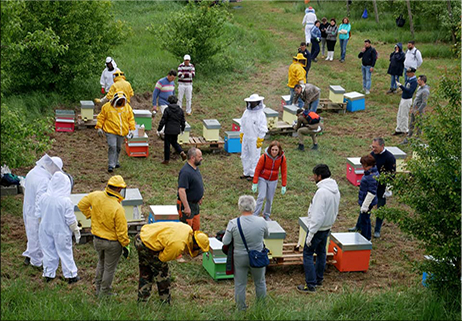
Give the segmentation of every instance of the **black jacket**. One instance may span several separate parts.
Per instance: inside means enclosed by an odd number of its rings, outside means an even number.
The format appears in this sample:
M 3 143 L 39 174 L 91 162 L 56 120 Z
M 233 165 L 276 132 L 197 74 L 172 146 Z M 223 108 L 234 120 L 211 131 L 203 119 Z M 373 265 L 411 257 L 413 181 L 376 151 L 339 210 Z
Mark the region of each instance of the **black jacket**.
M 403 75 L 404 67 L 405 54 L 402 49 L 402 44 L 397 42 L 396 46 L 398 46 L 399 50 L 398 52 L 393 51 L 390 55 L 390 62 L 387 74 L 398 76 L 402 76 Z
M 298 53 L 302 53 L 306 59 L 306 66 L 304 68 L 307 73 L 310 69 L 311 65 L 311 54 L 306 48 L 303 52 L 299 47 L 298 49 Z
M 363 52 L 361 52 L 358 54 L 358 58 L 362 58 L 362 65 L 365 66 L 370 66 L 374 67 L 376 62 L 377 57 L 377 53 L 375 49 L 372 46 L 368 48 Z
M 167 108 L 165 109 L 161 120 L 158 126 L 158 132 L 165 126 L 165 134 L 170 135 L 177 135 L 185 129 L 185 119 L 183 110 L 179 106 L 175 104 L 169 104 Z
M 324 23 L 326 24 L 321 23 L 320 28 L 321 34 L 321 38 L 326 38 L 327 36 L 326 30 L 327 28 L 330 24 L 329 22 Z

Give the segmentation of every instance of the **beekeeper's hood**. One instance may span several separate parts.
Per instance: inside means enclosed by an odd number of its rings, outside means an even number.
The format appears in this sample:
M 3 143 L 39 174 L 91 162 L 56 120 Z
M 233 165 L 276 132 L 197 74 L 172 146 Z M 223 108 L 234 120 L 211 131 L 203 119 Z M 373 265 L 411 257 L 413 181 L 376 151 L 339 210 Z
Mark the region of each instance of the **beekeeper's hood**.
M 56 172 L 58 171 L 62 171 L 63 163 L 60 157 L 51 157 L 47 154 L 45 154 L 40 160 L 36 162 L 36 165 L 40 166 L 45 169 L 52 175 Z
M 116 82 L 121 79 L 127 80 L 126 79 L 126 78 L 124 74 L 124 72 L 123 72 L 119 70 L 113 73 L 113 78 L 114 82 Z
M 263 103 L 264 97 L 260 96 L 257 94 L 253 94 L 249 97 L 244 99 L 244 100 L 247 104 L 246 103 L 246 108 L 253 111 L 256 110 L 264 109 L 264 105 Z
M 315 9 L 314 9 L 311 7 L 310 7 L 306 9 L 305 12 L 306 14 L 312 12 L 310 13 L 315 13 Z
M 117 65 L 113 58 L 111 57 L 107 57 L 106 60 L 106 66 L 107 68 L 107 64 L 112 63 L 113 68 L 114 69 L 110 70 L 111 71 L 115 69 L 117 69 Z
M 122 176 L 118 175 L 115 175 L 108 180 L 108 183 L 105 189 L 106 193 L 113 196 L 117 197 L 119 203 L 126 198 L 126 188 L 127 186 Z M 122 189 L 119 194 L 117 191 L 116 191 L 110 188 L 110 186 L 123 188 Z
M 302 53 L 298 53 L 296 57 L 295 55 L 293 58 L 293 60 L 298 62 L 304 67 L 306 66 L 307 60 Z
M 120 92 L 116 92 L 112 100 L 111 101 L 111 105 L 114 107 L 116 107 L 119 100 L 125 100 L 125 103 L 127 103 L 127 99 L 126 96 L 123 91 L 118 91 Z
M 47 193 L 54 196 L 65 197 L 69 197 L 71 192 L 71 183 L 67 175 L 60 171 L 56 171 L 58 172 L 54 173 L 49 183 L 48 184 Z

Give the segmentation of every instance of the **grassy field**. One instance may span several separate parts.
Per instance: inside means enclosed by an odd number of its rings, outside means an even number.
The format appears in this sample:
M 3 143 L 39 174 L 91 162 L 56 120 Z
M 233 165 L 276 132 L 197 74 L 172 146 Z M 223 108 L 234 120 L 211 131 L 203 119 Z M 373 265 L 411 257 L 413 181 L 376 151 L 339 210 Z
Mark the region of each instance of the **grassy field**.
M 255 303 L 253 285 L 248 287 L 249 310 L 245 313 L 236 312 L 233 300 L 233 282 L 228 280 L 216 282 L 211 279 L 197 257 L 186 264 L 170 263 L 173 282 L 171 307 L 160 306 L 155 290 L 148 304 L 136 304 L 138 277 L 136 250 L 130 259 L 121 261 L 113 285 L 118 298 L 101 301 L 95 298 L 92 282 L 97 260 L 91 243 L 75 246 L 74 254 L 82 281 L 72 286 L 58 280 L 46 285 L 42 280 L 41 272 L 22 265 L 21 253 L 25 249 L 26 239 L 22 222 L 22 195 L 1 199 L 1 320 L 30 320 L 187 319 L 257 320 L 262 319 L 295 320 L 337 319 L 342 320 L 366 319 L 383 320 L 460 319 L 460 303 L 451 298 L 437 297 L 420 285 L 421 275 L 412 270 L 409 260 L 423 260 L 423 251 L 417 242 L 399 231 L 395 225 L 385 221 L 381 239 L 374 240 L 369 272 L 365 273 L 340 273 L 332 266 L 328 266 L 323 287 L 313 297 L 297 294 L 295 286 L 303 282 L 303 267 L 272 267 L 267 271 L 268 299 L 262 306 Z M 351 18 L 353 38 L 348 44 L 346 62 L 339 63 L 340 51 L 337 44 L 334 62 L 320 61 L 312 64 L 308 80 L 322 89 L 321 98 L 328 98 L 329 85 L 341 85 L 348 91 L 361 91 L 361 63 L 357 56 L 365 38 L 370 38 L 380 55 L 373 77 L 371 95 L 366 97 L 366 111 L 343 114 L 322 112 L 326 131 L 319 139 L 320 151 L 302 153 L 295 150 L 297 139 L 287 136 L 270 137 L 282 142 L 288 161 L 288 190 L 283 197 L 277 189 L 273 205 L 273 216 L 287 232 L 286 242 L 296 242 L 298 238 L 298 217 L 305 216 L 316 187 L 311 180 L 311 169 L 318 163 L 328 163 L 342 195 L 339 215 L 332 232 L 344 232 L 355 223 L 358 211 L 357 198 L 358 189 L 347 181 L 345 175 L 346 157 L 362 156 L 370 151 L 369 146 L 373 137 L 384 136 L 387 146 L 396 146 L 403 139 L 392 136 L 400 95 L 384 95 L 389 86 L 388 56 L 397 40 L 406 43 L 411 34 L 405 30 L 395 30 L 393 15 L 384 14 L 379 28 L 372 19 L 361 20 L 355 12 Z M 234 40 L 226 51 L 234 69 L 223 72 L 219 68 L 197 67 L 193 98 L 193 115 L 186 120 L 192 125 L 192 136 L 201 136 L 203 118 L 217 118 L 222 125 L 221 137 L 225 130 L 231 130 L 232 118 L 240 118 L 245 108 L 243 99 L 254 92 L 264 96 L 266 106 L 280 110 L 280 96 L 287 94 L 287 70 L 299 44 L 304 38 L 301 24 L 304 6 L 300 3 L 290 2 L 245 1 L 230 6 L 233 17 L 226 27 L 227 35 Z M 151 104 L 151 94 L 156 81 L 180 63 L 171 54 L 160 48 L 147 27 L 161 24 L 183 5 L 176 2 L 114 1 L 114 13 L 130 27 L 133 36 L 110 52 L 135 89 L 134 109 L 148 109 Z M 204 161 L 201 168 L 206 190 L 204 202 L 201 208 L 202 229 L 211 235 L 224 228 L 229 219 L 238 216 L 237 201 L 239 195 L 251 193 L 251 183 L 237 179 L 243 170 L 239 155 L 204 151 Z M 48 154 L 63 157 L 65 169 L 75 178 L 74 194 L 103 189 L 110 175 L 106 173 L 107 151 L 105 141 L 98 138 L 94 129 L 85 129 L 71 133 L 52 133 L 55 142 Z M 183 163 L 174 157 L 168 168 L 160 164 L 163 156 L 163 142 L 152 133 L 150 137 L 150 157 L 137 159 L 121 155 L 122 168 L 118 171 L 131 187 L 139 188 L 144 199 L 143 214 L 148 215 L 148 204 L 175 204 L 178 172 Z M 417 33 L 417 46 L 422 52 L 424 62 L 417 74 L 426 74 L 433 91 L 437 88 L 440 75 L 461 63 L 450 57 L 450 45 L 433 42 L 435 30 Z M 8 97 L 10 105 L 37 108 L 30 115 L 46 113 L 47 107 L 62 104 L 58 96 L 36 93 L 29 97 Z M 317 10 L 318 16 L 342 18 L 345 11 L 336 3 L 323 3 Z M 14 174 L 25 175 L 30 167 L 14 169 Z M 88 80 L 95 85 L 95 98 L 98 93 L 98 79 Z M 401 147 L 406 152 L 411 153 L 410 147 Z M 434 96 L 430 99 L 429 110 L 434 102 Z M 65 107 L 78 107 L 76 102 Z M 398 205 L 392 198 L 389 205 Z

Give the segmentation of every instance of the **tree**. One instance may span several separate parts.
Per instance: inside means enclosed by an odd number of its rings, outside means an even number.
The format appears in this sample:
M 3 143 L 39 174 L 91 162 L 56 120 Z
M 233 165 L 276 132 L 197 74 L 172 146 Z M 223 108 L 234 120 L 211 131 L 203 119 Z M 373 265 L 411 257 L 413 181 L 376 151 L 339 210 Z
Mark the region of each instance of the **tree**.
M 402 230 L 420 240 L 425 250 L 425 254 L 430 255 L 434 259 L 416 263 L 416 267 L 422 272 L 426 272 L 432 275 L 429 281 L 431 287 L 441 293 L 455 293 L 460 295 L 461 265 L 461 126 L 460 93 L 461 83 L 459 66 L 458 72 L 444 75 L 435 96 L 431 100 L 431 104 L 435 104 L 433 113 L 425 117 L 419 117 L 417 124 L 423 131 L 422 140 L 413 139 L 411 145 L 414 151 L 414 156 L 407 164 L 408 173 L 398 173 L 392 181 L 390 177 L 384 179 L 392 184 L 393 195 L 401 203 L 407 205 L 409 209 L 382 207 L 378 213 L 397 223 Z

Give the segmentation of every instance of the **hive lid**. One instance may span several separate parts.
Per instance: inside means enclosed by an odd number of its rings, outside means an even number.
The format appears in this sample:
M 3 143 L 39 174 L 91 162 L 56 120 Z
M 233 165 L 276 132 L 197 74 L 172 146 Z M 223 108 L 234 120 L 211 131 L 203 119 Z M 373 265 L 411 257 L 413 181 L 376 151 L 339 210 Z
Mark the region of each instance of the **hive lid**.
M 61 118 L 57 117 L 55 119 L 56 122 L 65 123 L 73 123 L 75 122 L 74 119 L 65 118 Z
M 137 110 L 133 109 L 134 116 L 137 117 L 141 117 L 150 118 L 152 117 L 152 113 L 148 110 Z
M 265 239 L 285 239 L 286 235 L 286 233 L 282 227 L 276 222 L 278 221 L 267 221 L 268 228 L 269 232 L 269 236 Z
M 208 129 L 219 129 L 221 128 L 221 124 L 219 123 L 217 119 L 204 119 L 203 122 L 204 126 Z
M 290 99 L 290 95 L 282 95 L 281 98 L 285 101 L 289 101 Z
M 226 264 L 227 258 L 226 256 L 222 257 L 219 257 L 213 256 L 213 262 L 216 264 Z
M 226 257 L 222 250 L 223 243 L 214 237 L 209 237 L 209 242 L 210 250 L 211 254 L 215 257 Z
M 127 139 L 129 143 L 132 142 L 137 142 L 141 141 L 146 142 L 148 141 L 148 136 L 145 131 L 144 136 L 133 136 L 133 137 L 129 139 L 127 137 Z
M 225 131 L 225 137 L 228 137 L 226 138 L 231 139 L 240 138 L 240 132 L 238 131 Z
M 344 252 L 347 251 L 368 250 L 372 249 L 372 243 L 365 238 L 359 233 L 355 232 L 350 233 L 331 233 L 330 237 L 332 241 L 340 247 Z
M 361 163 L 360 162 L 360 158 L 358 157 L 349 157 L 351 158 L 347 158 L 347 162 L 353 166 L 354 167 L 362 167 Z
M 330 91 L 334 92 L 336 94 L 343 94 L 345 93 L 345 89 L 342 87 L 338 85 L 331 85 L 329 86 L 330 90 Z
M 304 231 L 308 232 L 308 217 L 306 216 L 302 217 L 299 217 L 298 222 L 298 224 L 302 227 Z
M 284 105 L 283 109 L 288 112 L 292 114 L 296 115 L 296 113 L 299 107 L 295 105 L 291 104 L 293 105 Z
M 124 200 L 122 202 L 122 206 L 141 205 L 143 204 L 143 199 L 138 188 L 127 188 L 126 192 L 126 196 Z
M 349 92 L 344 94 L 344 98 L 349 100 L 352 101 L 361 99 L 365 98 L 365 95 L 358 92 Z
M 388 147 L 386 146 L 385 148 L 394 155 L 395 159 L 402 159 L 406 158 L 407 154 L 399 148 L 397 147 Z
M 241 124 L 241 118 L 235 118 L 233 119 L 233 123 L 234 123 L 240 126 Z
M 270 108 L 264 108 L 264 112 L 267 118 L 268 117 L 278 117 L 278 112 Z
M 154 215 L 167 215 L 174 214 L 178 215 L 177 205 L 150 205 L 149 208 L 150 208 L 150 212 Z
M 74 117 L 75 115 L 75 114 L 74 110 L 55 110 L 55 114 L 58 118 L 59 116 L 63 117 L 67 117 L 66 116 L 70 117 Z
M 188 122 L 185 122 L 185 130 L 183 131 L 188 132 L 192 131 L 191 130 L 191 127 Z
M 94 107 L 94 102 L 90 100 L 81 100 L 80 103 L 81 104 L 81 108 L 88 109 L 93 109 Z

